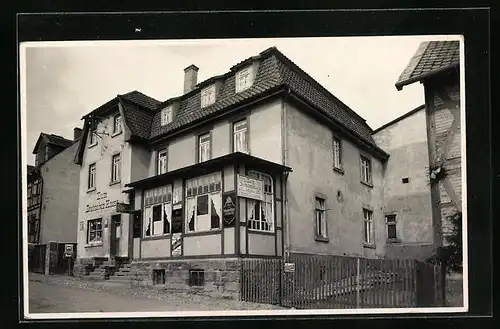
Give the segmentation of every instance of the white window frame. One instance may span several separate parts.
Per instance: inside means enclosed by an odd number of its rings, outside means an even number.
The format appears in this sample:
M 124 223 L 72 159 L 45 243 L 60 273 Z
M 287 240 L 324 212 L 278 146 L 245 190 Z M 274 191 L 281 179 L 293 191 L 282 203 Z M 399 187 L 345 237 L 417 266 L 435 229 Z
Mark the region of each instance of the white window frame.
M 274 233 L 274 227 L 274 181 L 271 175 L 253 170 L 248 171 L 248 176 L 254 178 L 262 180 L 264 185 L 264 200 L 257 200 L 247 199 L 247 223 L 249 231 L 260 231 Z M 259 211 L 258 219 L 252 218 L 252 208 Z M 262 214 L 263 210 L 266 214 L 266 220 L 262 220 Z M 269 184 L 265 184 L 267 179 Z M 267 223 L 267 228 L 263 225 Z
M 341 141 L 338 137 L 334 136 L 333 136 L 332 140 L 333 146 L 332 144 L 333 152 L 333 164 L 334 168 L 338 169 L 342 169 L 342 161 L 341 150 L 342 146 L 341 145 Z
M 240 120 L 233 123 L 233 152 L 236 152 L 249 153 L 249 142 L 248 123 L 248 119 L 246 118 L 241 120 Z M 238 137 L 241 138 L 239 139 L 244 138 L 244 143 L 241 143 L 243 147 L 241 148 L 239 147 L 240 143 L 238 143 Z
M 185 233 L 192 233 L 217 231 L 222 229 L 222 172 L 215 172 L 210 174 L 187 180 L 186 185 L 185 199 L 186 204 L 185 221 Z M 208 196 L 208 213 L 203 215 L 198 215 L 198 198 Z M 214 202 L 217 214 L 219 217 L 218 227 L 211 228 L 212 220 L 212 207 L 211 207 L 213 200 L 217 200 L 219 202 Z M 194 210 L 194 230 L 190 230 L 190 226 L 189 224 Z M 200 228 L 200 222 L 204 221 L 208 221 L 208 228 Z
M 123 127 L 122 129 L 123 123 L 122 116 L 119 114 L 118 114 L 113 117 L 113 135 L 117 135 L 122 132 Z
M 202 162 L 207 161 L 211 159 L 211 137 L 210 133 L 206 133 L 199 136 L 198 137 L 198 158 L 199 162 Z
M 103 223 L 102 218 L 95 218 L 97 219 L 93 219 L 87 220 L 87 244 L 99 244 L 103 242 Z M 96 227 L 97 225 L 97 223 L 100 222 L 100 230 L 94 229 L 93 232 L 96 232 L 96 236 L 97 236 L 97 232 L 100 232 L 100 237 L 99 239 L 95 238 L 94 240 L 90 240 L 91 226 L 91 222 L 95 222 Z
M 204 108 L 215 103 L 216 95 L 216 89 L 214 84 L 211 85 L 206 87 L 201 91 L 201 108 Z
M 173 116 L 173 111 L 172 106 L 170 106 L 163 108 L 161 111 L 161 125 L 163 126 L 168 124 L 172 122 Z
M 374 239 L 374 230 L 373 215 L 373 211 L 369 210 L 370 209 L 363 208 L 363 244 L 372 246 L 375 244 Z
M 236 73 L 235 78 L 235 91 L 236 93 L 241 92 L 251 87 L 253 83 L 253 68 L 252 66 L 248 66 L 244 68 L 243 68 Z
M 119 154 L 114 154 L 112 157 L 111 179 L 111 183 L 121 182 L 121 154 L 117 153 Z
M 88 179 L 88 190 L 91 190 L 96 188 L 96 163 L 93 163 L 89 165 Z
M 371 161 L 369 158 L 364 156 L 360 156 L 361 179 L 361 181 L 367 184 L 372 184 L 372 172 Z
M 167 185 L 160 187 L 156 188 L 147 190 L 144 191 L 144 207 L 143 228 L 142 236 L 146 238 L 148 237 L 165 236 L 170 235 L 172 230 L 172 185 Z M 161 206 L 161 226 L 161 233 L 155 232 L 154 226 L 155 221 L 153 219 L 153 207 Z M 167 219 L 169 223 L 169 228 L 167 233 L 164 232 L 165 226 L 165 211 L 168 211 L 167 215 Z M 151 218 L 150 234 L 146 236 L 147 229 L 147 225 L 149 225 L 149 218 L 146 217 L 150 212 Z
M 168 156 L 167 149 L 168 148 L 164 148 L 157 151 L 157 175 L 160 175 L 166 173 L 168 169 L 167 156 Z
M 397 215 L 395 214 L 387 214 L 385 215 L 386 223 L 386 228 L 387 240 L 392 241 L 398 240 L 397 227 Z M 389 234 L 389 226 L 390 226 L 393 225 L 394 227 L 395 237 L 390 237 Z M 393 220 L 391 219 L 389 218 L 393 218 Z
M 326 211 L 326 199 L 318 196 L 315 196 L 315 237 L 317 238 L 321 238 L 325 239 L 328 238 L 327 226 Z

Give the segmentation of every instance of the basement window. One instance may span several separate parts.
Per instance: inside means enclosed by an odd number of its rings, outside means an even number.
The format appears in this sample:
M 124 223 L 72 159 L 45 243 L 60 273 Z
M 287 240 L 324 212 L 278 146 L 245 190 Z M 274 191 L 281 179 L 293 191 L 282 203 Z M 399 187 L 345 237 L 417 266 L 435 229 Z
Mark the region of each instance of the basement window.
M 163 269 L 153 269 L 152 277 L 154 286 L 155 285 L 164 285 L 165 283 L 165 270 Z
M 190 270 L 189 273 L 189 286 L 203 286 L 204 284 L 204 274 L 205 274 L 203 269 L 197 269 L 195 270 Z

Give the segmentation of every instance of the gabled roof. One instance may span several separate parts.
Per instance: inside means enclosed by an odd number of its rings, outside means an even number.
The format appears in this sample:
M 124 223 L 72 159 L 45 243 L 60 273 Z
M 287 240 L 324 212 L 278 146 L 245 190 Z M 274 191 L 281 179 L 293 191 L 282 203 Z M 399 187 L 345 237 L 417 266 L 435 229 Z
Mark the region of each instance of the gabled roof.
M 459 41 L 427 41 L 421 43 L 419 47 L 400 76 L 395 86 L 399 91 L 405 86 L 428 77 L 445 70 L 458 67 L 460 59 L 460 54 Z
M 66 148 L 73 144 L 74 140 L 70 140 L 58 135 L 52 134 L 41 133 L 37 141 L 33 150 L 33 154 L 39 153 L 38 152 L 39 148 L 42 142 L 43 141 L 44 141 L 48 144 L 50 144 L 60 146 Z
M 374 130 L 372 134 L 375 134 L 380 131 L 404 119 L 420 111 L 425 109 L 425 105 L 421 105 L 416 108 L 396 118 L 385 124 Z

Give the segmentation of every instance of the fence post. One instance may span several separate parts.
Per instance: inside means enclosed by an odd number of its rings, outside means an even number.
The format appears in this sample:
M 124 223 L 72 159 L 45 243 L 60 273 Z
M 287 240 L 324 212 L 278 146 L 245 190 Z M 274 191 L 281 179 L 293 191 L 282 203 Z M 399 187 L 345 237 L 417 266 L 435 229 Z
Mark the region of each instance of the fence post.
M 358 256 L 357 260 L 356 277 L 356 307 L 359 308 L 360 306 L 360 259 Z

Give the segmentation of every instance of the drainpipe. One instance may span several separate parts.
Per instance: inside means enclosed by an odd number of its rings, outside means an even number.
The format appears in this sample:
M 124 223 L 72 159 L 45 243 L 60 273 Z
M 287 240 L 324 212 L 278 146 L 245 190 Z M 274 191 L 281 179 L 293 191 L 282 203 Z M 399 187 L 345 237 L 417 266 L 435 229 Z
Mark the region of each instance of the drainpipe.
M 282 161 L 283 165 L 287 165 L 288 161 L 288 141 L 287 137 L 288 133 L 287 128 L 287 122 L 286 101 L 291 92 L 290 87 L 288 87 L 287 92 L 283 98 L 281 116 L 282 146 Z M 283 216 L 283 222 L 285 225 L 286 237 L 285 246 L 285 255 L 288 260 L 290 249 L 290 228 L 288 218 L 288 197 L 287 199 L 288 172 L 282 176 L 282 183 L 284 187 L 282 196 L 284 205 Z

